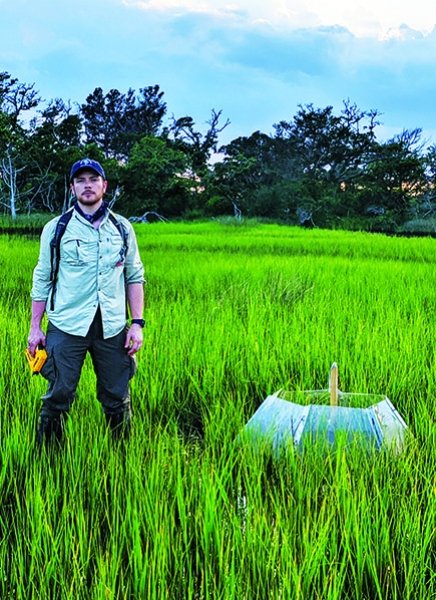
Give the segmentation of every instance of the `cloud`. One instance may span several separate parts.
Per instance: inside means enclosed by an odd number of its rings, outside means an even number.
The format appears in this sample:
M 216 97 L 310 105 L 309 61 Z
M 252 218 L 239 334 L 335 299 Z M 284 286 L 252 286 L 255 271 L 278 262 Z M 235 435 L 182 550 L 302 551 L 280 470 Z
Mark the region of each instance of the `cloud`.
M 212 108 L 219 110 L 233 123 L 224 131 L 228 141 L 239 135 L 249 135 L 256 130 L 271 132 L 273 123 L 293 117 L 299 105 L 311 103 L 318 107 L 332 106 L 339 111 L 344 100 L 349 99 L 363 110 L 374 108 L 383 113 L 384 130 L 388 134 L 407 128 L 422 127 L 433 135 L 433 99 L 436 93 L 436 82 L 433 77 L 436 52 L 436 33 L 420 29 L 376 12 L 375 0 L 366 1 L 360 16 L 364 25 L 380 32 L 380 22 L 390 27 L 382 36 L 357 34 L 351 27 L 351 4 L 357 16 L 356 3 L 330 1 L 328 12 L 319 0 L 304 1 L 272 0 L 269 4 L 259 0 L 228 1 L 190 0 L 78 0 L 73 4 L 60 0 L 57 9 L 53 11 L 52 0 L 40 0 L 36 3 L 0 0 L 0 60 L 3 68 L 24 82 L 34 82 L 45 99 L 59 97 L 81 103 L 94 88 L 128 90 L 158 84 L 164 92 L 169 114 L 192 116 L 200 126 L 208 119 Z M 421 0 L 416 0 L 414 6 L 419 8 Z
M 412 3 L 408 0 L 397 0 L 393 2 L 386 0 L 371 0 L 347 2 L 343 0 L 282 0 L 239 0 L 232 2 L 225 0 L 122 0 L 126 6 L 132 6 L 142 10 L 166 13 L 171 16 L 185 14 L 206 14 L 212 17 L 240 23 L 264 23 L 280 29 L 295 29 L 339 25 L 347 29 L 359 37 L 383 37 L 389 29 L 397 28 L 403 24 L 420 31 L 428 33 L 436 23 L 433 5 L 426 0 L 416 0 Z
M 245 20 L 249 17 L 249 13 L 244 7 L 244 2 L 240 5 L 224 3 L 219 1 L 212 3 L 207 1 L 189 0 L 122 0 L 123 5 L 127 7 L 136 9 L 150 13 L 164 14 L 171 18 L 186 15 L 206 15 L 210 18 L 236 22 Z

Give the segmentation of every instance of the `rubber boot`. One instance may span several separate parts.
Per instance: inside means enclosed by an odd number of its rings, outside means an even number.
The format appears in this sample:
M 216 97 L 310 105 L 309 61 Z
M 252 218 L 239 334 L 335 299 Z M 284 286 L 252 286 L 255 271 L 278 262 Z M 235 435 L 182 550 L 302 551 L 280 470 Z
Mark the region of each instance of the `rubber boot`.
M 123 411 L 123 412 L 111 414 L 107 413 L 105 415 L 107 424 L 111 431 L 113 439 L 120 439 L 125 440 L 129 438 L 131 427 L 131 417 L 129 411 Z
M 66 419 L 66 415 L 62 413 L 54 417 L 53 416 L 41 415 L 39 419 L 37 430 L 36 438 L 38 445 L 48 444 L 54 442 L 61 443 L 63 436 L 64 426 Z

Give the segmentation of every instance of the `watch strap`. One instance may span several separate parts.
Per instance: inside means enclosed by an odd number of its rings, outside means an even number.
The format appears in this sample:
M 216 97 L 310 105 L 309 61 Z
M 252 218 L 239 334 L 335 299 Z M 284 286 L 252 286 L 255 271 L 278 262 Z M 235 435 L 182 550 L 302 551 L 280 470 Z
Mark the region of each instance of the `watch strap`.
M 144 328 L 145 324 L 145 320 L 143 319 L 131 319 L 131 324 L 137 324 Z

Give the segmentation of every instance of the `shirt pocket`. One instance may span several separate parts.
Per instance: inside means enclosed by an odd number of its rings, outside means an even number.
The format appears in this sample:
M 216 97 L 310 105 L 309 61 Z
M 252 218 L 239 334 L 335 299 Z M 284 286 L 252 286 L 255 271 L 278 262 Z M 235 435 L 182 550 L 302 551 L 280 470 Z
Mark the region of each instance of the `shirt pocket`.
M 124 260 L 123 243 L 119 235 L 114 235 L 109 238 L 108 243 L 108 262 L 110 266 L 115 267 L 120 267 L 124 265 Z
M 90 242 L 85 237 L 81 236 L 82 237 L 73 237 L 62 240 L 61 255 L 61 260 L 70 265 L 75 266 L 82 266 L 89 263 L 90 257 Z

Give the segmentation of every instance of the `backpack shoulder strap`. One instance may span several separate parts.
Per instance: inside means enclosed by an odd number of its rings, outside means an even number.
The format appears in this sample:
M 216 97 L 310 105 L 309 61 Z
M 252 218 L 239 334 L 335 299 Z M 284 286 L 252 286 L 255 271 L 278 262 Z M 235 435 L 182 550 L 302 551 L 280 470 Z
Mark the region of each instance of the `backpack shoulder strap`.
M 123 262 L 124 279 L 125 291 L 125 303 L 126 319 L 128 319 L 128 313 L 127 286 L 127 279 L 125 265 L 124 261 L 127 253 L 128 247 L 128 232 L 126 227 L 117 217 L 110 209 L 109 211 L 109 218 L 114 225 L 117 229 L 121 237 L 123 242 L 123 246 L 120 255 L 120 261 Z
M 51 299 L 51 310 L 54 310 L 54 298 L 57 276 L 58 276 L 60 257 L 60 242 L 73 213 L 73 207 L 60 216 L 56 224 L 55 232 L 50 242 L 50 253 L 51 265 L 50 280 L 52 284 Z
M 128 232 L 125 226 L 117 217 L 113 212 L 109 210 L 109 218 L 114 225 L 117 229 L 122 239 L 123 243 L 122 253 L 121 256 L 121 260 L 124 261 L 127 252 L 128 246 Z

